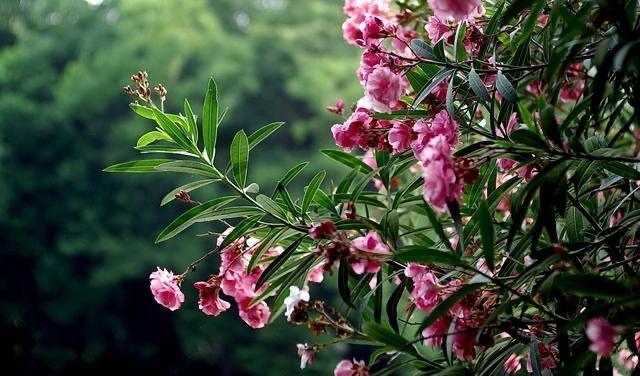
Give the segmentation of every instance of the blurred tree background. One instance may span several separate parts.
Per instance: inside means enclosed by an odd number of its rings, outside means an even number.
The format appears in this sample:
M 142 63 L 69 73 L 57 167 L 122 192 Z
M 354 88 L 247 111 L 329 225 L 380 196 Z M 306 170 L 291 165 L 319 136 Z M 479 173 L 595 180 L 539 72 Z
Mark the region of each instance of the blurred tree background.
M 357 66 L 357 51 L 341 41 L 342 1 L 253 0 L 1 0 L 0 5 L 0 266 L 0 351 L 3 359 L 3 374 L 99 374 L 115 372 L 150 374 L 279 375 L 300 372 L 295 346 L 308 332 L 279 320 L 275 328 L 255 332 L 240 321 L 233 309 L 218 318 L 205 317 L 197 308 L 197 297 L 189 279 L 183 286 L 188 299 L 182 309 L 173 313 L 155 303 L 149 291 L 147 276 L 158 264 L 179 271 L 213 244 L 214 238 L 194 236 L 210 229 L 202 226 L 159 246 L 152 244 L 157 233 L 186 207 L 174 202 L 161 209 L 158 204 L 165 193 L 187 181 L 180 177 L 108 175 L 100 171 L 111 163 L 134 159 L 136 152 L 128 148 L 151 124 L 133 115 L 121 90 L 133 72 L 146 68 L 154 85 L 160 81 L 169 89 L 167 108 L 176 111 L 187 96 L 199 113 L 208 77 L 214 75 L 220 88 L 222 106 L 229 106 L 218 143 L 225 146 L 238 128 L 253 130 L 272 121 L 288 122 L 278 135 L 254 153 L 250 177 L 268 189 L 287 169 L 303 158 L 313 160 L 308 172 L 329 166 L 314 150 L 330 143 L 329 126 L 338 120 L 323 109 L 341 97 L 351 104 L 360 92 L 354 72 Z M 342 354 L 323 352 L 306 374 L 324 374 Z M 198 270 L 202 278 L 218 269 L 213 261 Z M 221 194 L 213 187 L 195 196 Z

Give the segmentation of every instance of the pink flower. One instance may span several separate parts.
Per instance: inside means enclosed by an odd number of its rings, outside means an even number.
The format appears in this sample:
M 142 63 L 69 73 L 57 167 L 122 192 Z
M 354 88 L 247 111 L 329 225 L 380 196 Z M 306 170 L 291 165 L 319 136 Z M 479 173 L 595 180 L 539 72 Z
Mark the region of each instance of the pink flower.
M 374 52 L 368 49 L 363 52 L 360 61 L 360 65 L 357 72 L 361 83 L 365 85 L 368 77 L 371 72 L 376 68 L 380 66 L 388 66 L 390 62 L 387 56 L 381 53 Z M 380 46 L 380 50 L 384 51 L 384 49 Z
M 441 135 L 445 137 L 446 141 L 449 145 L 453 145 L 457 143 L 458 139 L 458 123 L 452 118 L 451 118 L 446 110 L 441 110 L 433 119 L 431 125 L 431 129 L 434 135 Z
M 362 39 L 360 42 L 361 45 L 366 46 L 370 46 L 374 42 L 378 40 L 386 37 L 390 35 L 393 31 L 391 26 L 386 24 L 381 18 L 369 15 L 367 15 L 362 26 Z
M 300 369 L 304 369 L 308 363 L 309 365 L 313 364 L 315 351 L 305 343 L 306 344 L 297 344 L 298 355 L 300 356 Z
M 410 298 L 417 308 L 429 313 L 434 308 L 440 303 L 441 299 L 440 293 L 441 287 L 436 276 L 425 266 L 413 263 L 409 263 L 404 272 L 406 276 L 412 279 L 414 287 L 410 294 Z
M 507 374 L 512 374 L 517 372 L 522 368 L 521 363 L 522 356 L 519 356 L 514 353 L 510 355 L 504 364 L 504 369 Z
M 429 5 L 437 17 L 444 19 L 451 17 L 458 21 L 463 20 L 477 13 L 479 8 L 481 8 L 482 0 L 428 0 Z
M 590 319 L 587 323 L 586 335 L 591 342 L 590 350 L 603 357 L 609 357 L 615 348 L 615 342 L 616 330 L 607 320 L 601 317 Z
M 356 146 L 360 145 L 365 131 L 371 127 L 372 119 L 366 111 L 362 109 L 358 109 L 348 118 L 344 124 L 339 124 L 333 125 L 331 129 L 336 145 L 342 148 L 346 151 L 351 151 Z
M 380 112 L 387 112 L 399 105 L 399 101 L 404 89 L 403 78 L 387 67 L 377 67 L 369 74 L 365 86 L 365 96 L 372 106 L 373 110 Z
M 457 358 L 462 361 L 469 361 L 475 359 L 475 339 L 477 331 L 472 329 L 463 323 L 459 323 L 457 322 L 455 326 L 455 332 L 456 332 L 453 336 L 453 347 L 452 349 Z
M 413 138 L 413 133 L 410 127 L 403 123 L 399 122 L 394 122 L 393 128 L 389 131 L 388 138 L 389 142 L 393 148 L 394 153 L 399 153 L 409 148 L 410 145 Z
M 444 341 L 444 339 L 447 335 L 451 323 L 451 319 L 448 315 L 444 315 L 437 320 L 431 325 L 422 331 L 422 336 L 424 339 L 424 344 L 430 346 L 434 348 L 440 347 Z
M 371 14 L 375 15 L 382 16 L 386 15 L 389 11 L 389 0 L 346 0 L 343 9 L 344 13 L 349 16 L 359 15 L 366 14 Z
M 563 102 L 574 101 L 580 98 L 584 89 L 585 81 L 580 78 L 577 82 L 563 86 L 560 93 L 560 98 Z
M 453 35 L 454 33 L 450 24 L 444 20 L 436 16 L 431 16 L 428 18 L 428 22 L 425 28 L 432 43 L 432 44 L 436 44 L 442 39 L 446 39 Z
M 450 147 L 444 135 L 439 135 L 431 139 L 424 150 L 420 153 L 420 159 L 423 163 L 423 175 L 424 182 L 423 195 L 426 201 L 433 206 L 436 210 L 441 212 L 445 210 L 448 202 L 452 202 L 458 199 L 462 194 L 464 183 L 457 178 L 455 171 Z
M 322 283 L 324 279 L 324 276 L 325 262 L 321 262 L 321 263 L 311 269 L 308 279 L 311 282 L 318 283 Z
M 357 42 L 362 40 L 363 38 L 362 32 L 360 28 L 360 25 L 365 18 L 362 15 L 358 16 L 353 16 L 347 19 L 342 25 L 343 37 L 347 43 L 355 46 L 359 46 L 361 45 Z
M 335 224 L 330 220 L 325 220 L 315 225 L 309 230 L 309 234 L 312 239 L 317 240 L 327 238 L 333 234 L 336 230 Z
M 222 312 L 230 308 L 230 303 L 219 298 L 220 286 L 219 281 L 213 281 L 211 282 L 198 282 L 194 283 L 194 287 L 199 290 L 199 309 L 204 313 L 208 315 L 218 316 Z
M 353 361 L 347 360 L 343 360 L 338 363 L 334 371 L 334 376 L 369 376 L 370 374 L 367 367 L 363 361 L 357 361 L 354 359 Z
M 379 271 L 381 267 L 381 262 L 375 258 L 380 258 L 380 255 L 385 255 L 390 253 L 387 245 L 382 242 L 377 233 L 370 231 L 366 236 L 354 239 L 351 252 L 355 259 L 350 264 L 353 270 L 356 274 L 371 273 L 375 273 Z
M 150 279 L 150 287 L 156 301 L 156 302 L 173 311 L 179 309 L 185 298 L 181 291 L 178 282 L 178 277 L 174 276 L 173 272 L 158 267 L 156 271 L 151 273 L 149 277 Z
M 622 349 L 618 354 L 618 361 L 625 369 L 632 370 L 636 368 L 638 364 L 639 361 L 638 356 L 634 355 L 631 351 L 627 349 Z
M 420 119 L 415 122 L 413 129 L 416 136 L 411 145 L 415 155 L 418 156 L 426 146 L 433 136 L 430 124 L 424 119 Z
M 264 327 L 268 322 L 270 315 L 270 310 L 266 303 L 262 301 L 250 307 L 248 300 L 245 304 L 239 304 L 239 315 L 242 320 L 254 329 L 258 329 Z

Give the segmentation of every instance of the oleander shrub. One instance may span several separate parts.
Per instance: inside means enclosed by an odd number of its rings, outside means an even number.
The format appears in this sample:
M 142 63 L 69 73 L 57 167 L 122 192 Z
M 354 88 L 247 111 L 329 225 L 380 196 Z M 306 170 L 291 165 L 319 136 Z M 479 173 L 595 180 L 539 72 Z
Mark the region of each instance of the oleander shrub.
M 258 330 L 274 320 L 287 320 L 318 335 L 317 342 L 297 345 L 303 369 L 327 347 L 344 342 L 371 350 L 369 359 L 345 359 L 336 366 L 334 375 L 461 374 L 638 374 L 638 348 L 640 344 L 640 246 L 638 228 L 640 224 L 640 121 L 640 21 L 637 1 L 455 0 L 346 0 L 342 29 L 345 41 L 363 52 L 355 78 L 362 84 L 364 96 L 355 104 L 336 103 L 326 109 L 336 114 L 336 124 L 329 128 L 338 148 L 319 151 L 350 171 L 343 176 L 329 176 L 323 171 L 314 172 L 303 193 L 291 191 L 290 184 L 309 164 L 305 162 L 283 167 L 282 177 L 266 188 L 251 182 L 251 153 L 284 123 L 271 123 L 248 135 L 239 129 L 229 146 L 216 143 L 218 128 L 225 124 L 215 80 L 210 80 L 203 106 L 192 107 L 186 99 L 180 113 L 169 113 L 163 106 L 167 91 L 161 84 L 153 88 L 145 71 L 137 72 L 125 91 L 134 98 L 131 108 L 152 126 L 135 144 L 141 154 L 162 154 L 163 158 L 120 163 L 105 169 L 110 172 L 174 172 L 192 175 L 198 179 L 169 192 L 162 203 L 178 200 L 186 210 L 158 235 L 157 242 L 167 241 L 195 223 L 220 222 L 227 228 L 208 249 L 179 274 L 160 268 L 150 274 L 150 286 L 156 301 L 172 311 L 187 303 L 181 290 L 192 286 L 200 292 L 199 307 L 205 315 L 217 316 L 235 306 L 242 321 Z M 334 278 L 340 302 L 316 299 L 317 285 Z M 191 281 L 190 273 L 209 259 L 219 260 L 207 281 Z M 211 184 L 226 185 L 229 195 L 194 199 L 198 189 Z

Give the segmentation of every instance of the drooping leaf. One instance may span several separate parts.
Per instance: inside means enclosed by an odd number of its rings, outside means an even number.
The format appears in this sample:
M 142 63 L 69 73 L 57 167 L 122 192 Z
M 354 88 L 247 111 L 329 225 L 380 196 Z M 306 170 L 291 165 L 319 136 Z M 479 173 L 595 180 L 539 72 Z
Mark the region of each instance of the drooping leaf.
M 512 84 L 506 76 L 500 71 L 499 71 L 496 78 L 496 87 L 499 93 L 508 101 L 514 103 L 518 102 L 518 96 L 515 89 Z
M 173 221 L 158 235 L 155 242 L 158 243 L 165 241 L 173 237 L 183 231 L 190 226 L 198 221 L 199 217 L 204 216 L 210 212 L 220 208 L 235 199 L 237 197 L 229 196 L 222 197 L 211 200 L 196 206 L 188 210 Z
M 250 233 L 249 232 L 262 216 L 260 215 L 256 215 L 246 218 L 236 225 L 230 233 L 224 236 L 224 239 L 218 247 L 221 250 L 225 248 L 236 240 Z
M 160 172 L 156 167 L 167 163 L 173 161 L 168 159 L 151 159 L 149 160 L 142 160 L 119 163 L 108 167 L 103 170 L 105 172 L 116 172 L 137 173 L 141 173 Z
M 279 255 L 270 263 L 260 276 L 256 284 L 255 290 L 257 290 L 274 275 L 283 264 L 290 258 L 300 245 L 305 238 L 306 238 L 306 234 L 300 236 L 292 243 Z
M 476 96 L 480 99 L 486 102 L 491 102 L 491 96 L 485 85 L 483 81 L 477 73 L 473 67 L 469 72 L 468 77 L 469 85 Z
M 160 206 L 163 206 L 172 201 L 176 198 L 175 195 L 182 191 L 187 192 L 187 193 L 210 184 L 220 180 L 214 179 L 205 179 L 186 184 L 174 189 L 165 195 L 161 202 Z
M 360 159 L 348 153 L 339 150 L 325 149 L 320 151 L 328 157 L 350 168 L 358 170 L 364 173 L 370 173 L 373 169 L 365 163 Z
M 579 273 L 581 274 L 570 274 L 564 273 L 556 277 L 553 284 L 559 290 L 572 295 L 583 297 L 591 297 L 607 299 L 610 298 L 621 298 L 628 297 L 631 293 L 629 289 L 623 284 L 600 275 Z
M 465 263 L 457 256 L 451 253 L 432 248 L 420 246 L 407 246 L 399 250 L 399 252 L 394 255 L 394 259 L 398 260 L 398 261 L 407 263 L 412 262 L 423 264 L 438 264 L 450 266 L 465 266 Z

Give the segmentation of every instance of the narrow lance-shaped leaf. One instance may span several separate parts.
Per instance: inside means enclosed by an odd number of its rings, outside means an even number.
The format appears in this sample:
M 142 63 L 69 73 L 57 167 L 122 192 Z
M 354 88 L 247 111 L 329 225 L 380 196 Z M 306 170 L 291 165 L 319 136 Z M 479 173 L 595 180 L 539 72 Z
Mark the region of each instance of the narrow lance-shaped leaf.
M 223 249 L 227 246 L 232 243 L 236 240 L 244 236 L 249 232 L 262 216 L 263 215 L 255 215 L 245 219 L 235 226 L 231 232 L 225 236 L 223 241 L 218 247 L 219 249 Z
M 302 211 L 303 216 L 307 211 L 307 210 L 323 180 L 326 174 L 326 171 L 320 171 L 312 180 L 309 184 L 306 190 L 303 199 L 301 212 Z
M 473 67 L 468 76 L 469 84 L 472 90 L 476 95 L 480 99 L 486 102 L 491 102 L 491 96 L 488 91 L 483 81 L 477 73 Z
M 479 219 L 478 221 L 479 225 L 484 257 L 490 270 L 494 270 L 495 260 L 495 252 L 494 248 L 495 244 L 495 233 L 492 219 L 493 217 L 490 212 L 486 201 L 482 200 L 479 205 Z
M 302 235 L 285 249 L 280 255 L 275 258 L 263 272 L 260 277 L 256 283 L 255 289 L 257 290 L 274 275 L 274 274 L 293 254 L 300 245 L 305 238 L 307 234 Z
M 249 145 L 249 149 L 251 150 L 277 130 L 285 123 L 281 122 L 275 122 L 264 126 L 254 132 L 248 136 Z
M 355 308 L 352 302 L 351 298 L 351 294 L 348 283 L 349 279 L 349 266 L 345 257 L 340 260 L 338 271 L 338 290 L 341 297 L 344 303 L 353 308 Z
M 222 197 L 211 200 L 190 209 L 181 215 L 168 225 L 156 238 L 156 244 L 167 240 L 173 237 L 195 223 L 196 223 L 199 217 L 205 215 L 211 211 L 221 207 L 235 199 L 235 197 L 227 196 L 229 197 Z
M 246 183 L 249 154 L 249 143 L 246 135 L 242 129 L 235 136 L 232 142 L 230 150 L 230 156 L 234 178 L 240 188 L 244 188 Z
M 195 116 L 189 103 L 187 99 L 185 99 L 183 104 L 185 115 L 187 119 L 187 123 L 189 126 L 189 132 L 195 144 L 197 145 L 198 139 L 198 130 Z
M 497 75 L 496 82 L 496 87 L 499 93 L 508 101 L 514 103 L 518 101 L 518 96 L 515 89 L 507 77 L 500 71 L 499 71 Z
M 169 192 L 162 200 L 160 206 L 163 206 L 172 201 L 176 198 L 175 195 L 183 191 L 188 193 L 192 191 L 210 184 L 219 180 L 215 179 L 205 179 L 194 182 L 189 183 L 176 188 Z
M 142 173 L 159 172 L 156 167 L 166 163 L 171 162 L 171 160 L 167 159 L 151 159 L 149 160 L 142 160 L 119 163 L 108 167 L 103 170 L 105 172 L 115 172 L 138 173 Z
M 352 155 L 339 150 L 326 149 L 320 151 L 328 157 L 346 166 L 360 171 L 364 173 L 368 173 L 372 171 L 372 168 L 365 163 L 363 161 Z
M 219 106 L 217 94 L 217 87 L 213 78 L 209 79 L 208 89 L 205 98 L 203 109 L 203 137 L 206 155 L 211 163 L 213 165 L 217 137 L 218 119 L 218 114 Z

